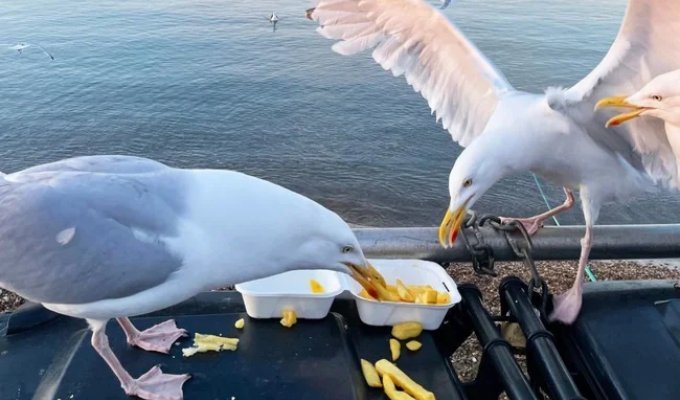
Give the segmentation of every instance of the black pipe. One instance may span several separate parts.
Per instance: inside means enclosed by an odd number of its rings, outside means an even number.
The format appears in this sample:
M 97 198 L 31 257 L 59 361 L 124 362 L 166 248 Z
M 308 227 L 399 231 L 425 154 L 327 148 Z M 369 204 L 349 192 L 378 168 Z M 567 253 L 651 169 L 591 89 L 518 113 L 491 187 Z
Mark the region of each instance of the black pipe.
M 513 275 L 503 279 L 499 288 L 500 297 L 503 304 L 502 309 L 508 309 L 517 320 L 526 338 L 527 361 L 538 373 L 545 389 L 553 400 L 568 400 L 585 399 L 580 393 L 569 372 L 562 360 L 554 343 L 552 334 L 547 330 L 536 314 L 529 298 L 527 285 L 521 280 Z
M 468 284 L 457 287 L 462 297 L 462 306 L 467 312 L 477 337 L 483 348 L 483 363 L 486 356 L 490 359 L 495 369 L 496 375 L 500 380 L 508 396 L 512 399 L 526 400 L 537 399 L 537 397 L 513 356 L 510 345 L 502 338 L 493 320 L 481 303 L 481 293 L 477 287 Z

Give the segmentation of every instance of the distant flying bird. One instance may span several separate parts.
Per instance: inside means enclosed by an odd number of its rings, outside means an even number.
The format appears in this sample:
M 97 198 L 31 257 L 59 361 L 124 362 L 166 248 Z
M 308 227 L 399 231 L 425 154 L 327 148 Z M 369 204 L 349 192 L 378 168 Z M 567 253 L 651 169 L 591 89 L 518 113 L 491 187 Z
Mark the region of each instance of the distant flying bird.
M 279 19 L 277 15 L 273 12 L 272 13 L 269 18 L 269 20 L 271 23 L 275 23 L 279 21 Z
M 371 48 L 373 59 L 396 76 L 404 75 L 408 83 L 426 98 L 432 111 L 459 144 L 466 147 L 457 159 L 449 177 L 450 203 L 440 227 L 439 238 L 443 246 L 450 246 L 456 238 L 466 212 L 489 188 L 502 178 L 531 171 L 564 188 L 568 198 L 563 205 L 540 215 L 522 220 L 522 224 L 535 231 L 545 219 L 571 206 L 571 190 L 579 190 L 586 226 L 576 279 L 571 289 L 555 298 L 551 319 L 572 323 L 580 311 L 585 267 L 591 246 L 592 228 L 604 203 L 611 201 L 624 201 L 641 192 L 658 190 L 658 186 L 678 187 L 678 174 L 674 155 L 661 122 L 650 120 L 606 130 L 604 115 L 594 113 L 593 108 L 599 99 L 640 88 L 654 76 L 680 67 L 680 1 L 630 0 L 618 35 L 607 55 L 593 71 L 570 89 L 548 88 L 543 95 L 516 90 L 499 70 L 442 14 L 422 0 L 318 0 L 311 16 L 319 22 L 318 32 L 327 38 L 340 40 L 331 48 L 342 55 L 352 55 Z M 657 146 L 655 154 L 645 151 L 645 145 Z
M 7 49 L 17 51 L 19 55 L 22 55 L 25 50 L 31 47 L 34 47 L 39 49 L 52 60 L 55 60 L 54 56 L 50 53 L 42 46 L 34 43 L 29 43 L 21 42 L 16 44 L 10 45 L 0 45 L 0 46 L 7 47 Z
M 136 379 L 126 371 L 110 348 L 105 330 L 108 321 L 115 318 L 126 335 L 128 343 L 149 351 L 168 353 L 172 344 L 186 332 L 170 320 L 143 331 L 137 330 L 128 318 L 174 305 L 198 293 L 297 269 L 325 269 L 353 275 L 370 292 L 373 286 L 366 280 L 377 278 L 367 261 L 352 230 L 338 215 L 306 197 L 269 182 L 233 171 L 200 169 L 178 169 L 144 158 L 121 156 L 94 156 L 74 158 L 41 165 L 0 177 L 0 288 L 10 290 L 55 312 L 87 320 L 92 331 L 91 345 L 113 370 L 126 394 L 147 399 L 181 399 L 183 384 L 190 376 L 163 373 L 158 365 Z

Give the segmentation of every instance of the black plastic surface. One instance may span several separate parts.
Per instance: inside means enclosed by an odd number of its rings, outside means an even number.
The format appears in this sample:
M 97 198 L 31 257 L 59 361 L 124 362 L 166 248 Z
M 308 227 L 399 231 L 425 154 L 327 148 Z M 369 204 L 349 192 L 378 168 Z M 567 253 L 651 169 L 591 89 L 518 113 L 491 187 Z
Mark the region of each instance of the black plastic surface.
M 387 399 L 381 390 L 368 388 L 361 375 L 359 357 L 373 361 L 389 357 L 390 328 L 369 328 L 359 322 L 353 302 L 338 300 L 328 318 L 319 321 L 301 320 L 291 329 L 283 328 L 277 320 L 251 320 L 244 314 L 238 293 L 218 293 L 209 296 L 205 295 L 156 314 L 131 319 L 139 329 L 143 329 L 166 319 L 168 313 L 174 314 L 177 324 L 191 332 L 218 334 L 241 339 L 238 351 L 199 354 L 187 359 L 181 357 L 181 348 L 191 345 L 191 337 L 181 339 L 168 356 L 127 347 L 123 333 L 115 322 L 110 322 L 107 331 L 112 349 L 133 376 L 139 376 L 158 363 L 166 373 L 190 373 L 193 377 L 183 386 L 186 399 L 289 399 L 307 399 L 370 400 Z M 91 335 L 84 321 L 61 316 L 49 318 L 34 309 L 14 321 L 14 334 L 0 337 L 0 399 L 127 399 L 113 374 L 89 344 Z M 465 399 L 459 383 L 447 361 L 447 356 L 441 354 L 431 333 L 425 332 L 418 338 L 424 346 L 415 354 L 404 348 L 397 364 L 417 381 L 443 399 Z M 246 327 L 241 333 L 232 326 L 239 317 L 246 317 Z M 31 314 L 41 323 L 33 325 Z M 8 324 L 6 318 L 0 318 L 0 323 Z
M 582 313 L 572 327 L 553 326 L 563 346 L 562 356 L 568 356 L 583 376 L 590 392 L 586 397 L 597 399 L 639 399 L 672 400 L 680 399 L 680 380 L 677 375 L 680 370 L 680 347 L 677 336 L 680 325 L 680 297 L 671 282 L 635 282 L 599 283 L 595 285 L 586 285 Z

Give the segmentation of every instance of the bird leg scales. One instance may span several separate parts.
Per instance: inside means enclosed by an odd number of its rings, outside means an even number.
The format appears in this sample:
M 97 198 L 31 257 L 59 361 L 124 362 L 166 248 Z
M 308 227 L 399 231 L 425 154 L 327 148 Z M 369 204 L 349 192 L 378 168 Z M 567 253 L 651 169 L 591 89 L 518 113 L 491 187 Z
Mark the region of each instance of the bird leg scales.
M 178 375 L 174 374 L 164 374 L 158 366 L 155 366 L 146 373 L 136 379 L 132 378 L 130 374 L 124 369 L 120 362 L 110 348 L 108 339 L 105 333 L 105 329 L 106 323 L 91 322 L 93 332 L 91 342 L 93 347 L 109 366 L 118 379 L 125 393 L 130 396 L 137 396 L 143 399 L 150 400 L 183 400 L 183 395 L 182 386 L 191 376 L 187 374 Z
M 186 335 L 186 330 L 177 328 L 175 321 L 171 319 L 151 327 L 143 331 L 137 330 L 127 317 L 115 318 L 125 333 L 128 343 L 132 346 L 136 346 L 148 351 L 153 351 L 167 354 L 175 341 L 181 337 Z
M 586 233 L 581 242 L 581 254 L 579 260 L 577 274 L 573 286 L 563 294 L 554 296 L 553 301 L 553 311 L 549 317 L 550 321 L 559 321 L 566 324 L 570 324 L 574 322 L 580 311 L 582 304 L 582 297 L 585 274 L 585 270 L 590 252 L 592 239 L 592 225 L 586 225 Z
M 500 217 L 501 223 L 505 224 L 515 219 L 523 225 L 529 235 L 533 235 L 538 232 L 539 229 L 543 227 L 543 222 L 548 219 L 573 207 L 574 201 L 574 196 L 572 190 L 565 188 L 564 189 L 566 196 L 564 203 L 541 214 L 527 218 L 516 218 Z

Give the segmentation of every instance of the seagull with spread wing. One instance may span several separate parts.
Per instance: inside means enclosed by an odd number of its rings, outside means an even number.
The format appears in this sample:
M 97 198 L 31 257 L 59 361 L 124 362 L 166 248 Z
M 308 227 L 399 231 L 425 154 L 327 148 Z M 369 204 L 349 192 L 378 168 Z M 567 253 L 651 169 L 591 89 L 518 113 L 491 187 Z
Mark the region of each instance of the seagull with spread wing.
M 551 319 L 572 324 L 580 311 L 584 270 L 592 242 L 592 228 L 604 203 L 611 201 L 623 201 L 640 192 L 656 190 L 658 186 L 676 187 L 678 178 L 676 162 L 662 123 L 651 119 L 609 129 L 605 128 L 606 115 L 592 111 L 600 98 L 636 91 L 655 76 L 680 67 L 680 1 L 630 0 L 618 35 L 607 55 L 593 71 L 570 89 L 548 88 L 542 95 L 515 90 L 502 73 L 442 14 L 422 0 L 318 0 L 311 16 L 320 23 L 318 32 L 327 38 L 340 40 L 331 48 L 342 55 L 352 55 L 371 48 L 373 59 L 396 76 L 404 75 L 408 83 L 426 99 L 437 119 L 459 144 L 465 147 L 453 166 L 449 179 L 450 203 L 439 230 L 439 239 L 443 246 L 450 246 L 455 239 L 467 210 L 495 183 L 505 177 L 530 171 L 565 188 L 568 197 L 564 204 L 546 213 L 521 221 L 534 232 L 545 219 L 571 206 L 571 190 L 579 190 L 586 225 L 576 279 L 571 289 L 555 298 Z

